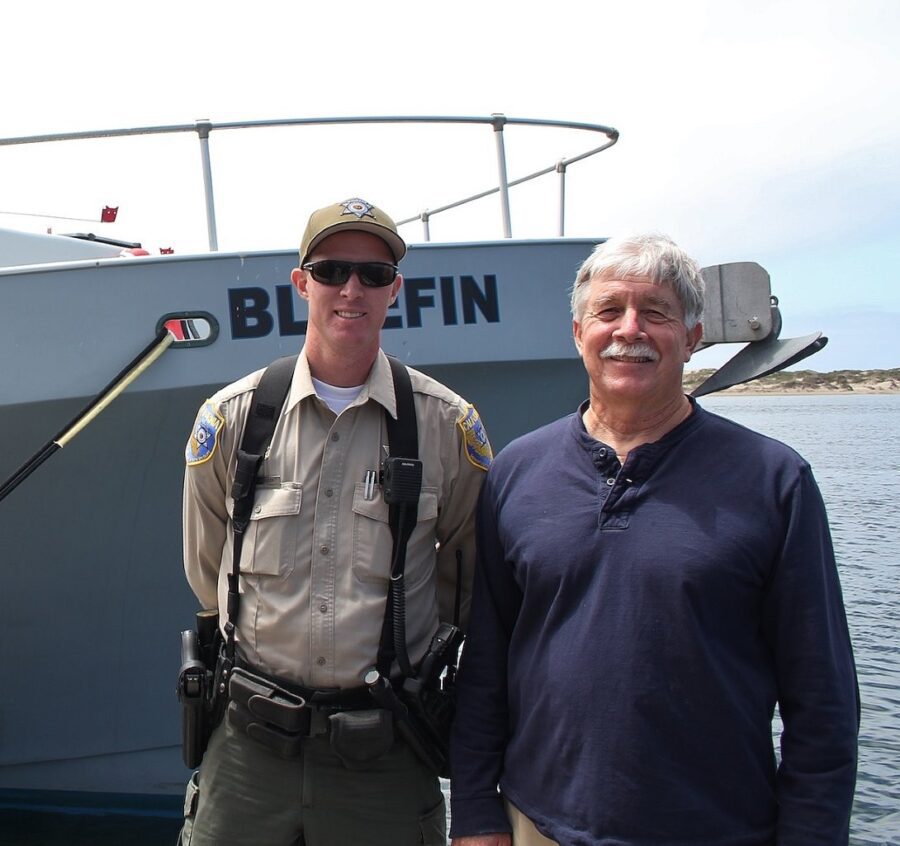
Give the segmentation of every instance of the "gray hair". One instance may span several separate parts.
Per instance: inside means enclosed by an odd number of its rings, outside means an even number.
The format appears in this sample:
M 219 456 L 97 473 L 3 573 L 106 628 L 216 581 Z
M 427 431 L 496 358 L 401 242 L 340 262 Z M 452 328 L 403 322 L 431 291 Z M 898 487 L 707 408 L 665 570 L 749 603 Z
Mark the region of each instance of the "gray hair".
M 626 236 L 608 240 L 598 245 L 578 270 L 571 294 L 571 307 L 573 318 L 580 321 L 585 308 L 590 281 L 598 275 L 645 278 L 655 285 L 671 287 L 682 305 L 686 328 L 691 329 L 700 321 L 703 310 L 705 285 L 697 262 L 665 235 L 653 233 Z

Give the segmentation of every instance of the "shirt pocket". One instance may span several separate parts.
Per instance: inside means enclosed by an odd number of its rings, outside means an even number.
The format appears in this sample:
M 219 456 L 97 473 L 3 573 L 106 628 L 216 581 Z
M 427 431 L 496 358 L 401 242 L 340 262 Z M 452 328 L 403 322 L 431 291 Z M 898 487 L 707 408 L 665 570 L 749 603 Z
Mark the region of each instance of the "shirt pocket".
M 389 506 L 383 501 L 381 488 L 376 489 L 376 497 L 370 500 L 365 499 L 365 483 L 359 483 L 355 487 L 353 501 L 353 549 L 352 568 L 354 576 L 361 581 L 383 583 L 388 582 L 393 548 L 393 538 L 389 523 Z M 406 563 L 404 574 L 407 585 L 415 584 L 430 572 L 434 561 L 434 534 L 438 511 L 438 497 L 436 488 L 422 487 L 418 505 L 417 523 L 407 546 Z
M 241 572 L 254 575 L 287 576 L 294 570 L 299 532 L 302 491 L 301 485 L 292 481 L 270 486 L 257 486 L 249 524 L 244 537 L 241 559 Z

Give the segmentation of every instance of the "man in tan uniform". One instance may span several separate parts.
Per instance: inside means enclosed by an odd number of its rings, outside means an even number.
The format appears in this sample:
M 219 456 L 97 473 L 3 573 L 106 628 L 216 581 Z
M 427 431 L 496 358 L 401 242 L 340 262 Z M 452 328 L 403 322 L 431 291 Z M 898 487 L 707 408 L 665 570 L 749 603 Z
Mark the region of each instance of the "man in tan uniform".
M 392 220 L 380 209 L 356 198 L 315 211 L 306 227 L 292 283 L 308 304 L 308 330 L 259 480 L 240 559 L 240 607 L 235 636 L 238 664 L 297 689 L 359 691 L 379 652 L 389 583 L 393 539 L 377 473 L 389 449 L 385 414 L 398 415 L 390 365 L 380 346 L 380 330 L 403 281 L 395 267 L 407 250 Z M 333 749 L 331 710 L 312 708 L 309 731 L 296 755 L 284 758 L 247 735 L 230 711 L 214 731 L 200 769 L 189 786 L 182 843 L 329 846 L 356 844 L 445 844 L 445 808 L 437 778 L 400 738 L 371 760 L 349 761 Z M 474 558 L 474 506 L 492 453 L 476 410 L 444 385 L 410 369 L 423 474 L 417 521 L 406 551 L 406 640 L 412 665 L 420 661 L 441 621 L 452 621 L 460 581 L 460 627 L 466 626 Z M 222 389 L 202 407 L 187 447 L 184 493 L 184 564 L 189 583 L 204 608 L 218 608 L 224 624 L 233 549 L 230 494 L 239 443 L 255 388 L 262 374 L 260 370 Z M 352 707 L 374 707 L 365 696 Z

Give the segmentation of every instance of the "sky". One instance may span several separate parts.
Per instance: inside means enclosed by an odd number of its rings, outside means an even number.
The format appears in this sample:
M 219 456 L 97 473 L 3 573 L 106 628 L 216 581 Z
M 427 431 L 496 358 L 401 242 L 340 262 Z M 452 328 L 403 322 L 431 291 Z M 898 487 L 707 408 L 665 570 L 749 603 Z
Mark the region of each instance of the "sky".
M 566 235 L 594 237 L 650 230 L 668 233 L 703 264 L 755 260 L 768 270 L 784 316 L 783 337 L 821 330 L 831 339 L 826 349 L 799 366 L 820 370 L 900 367 L 900 0 L 753 0 L 586 2 L 367 2 L 145 3 L 47 1 L 6 10 L 4 48 L 0 53 L 0 138 L 125 127 L 353 115 L 491 115 L 576 121 L 615 127 L 621 134 L 616 146 L 570 168 L 567 179 Z M 220 250 L 295 247 L 309 210 L 354 194 L 368 198 L 402 218 L 497 184 L 493 132 L 487 127 L 441 127 L 409 132 L 404 128 L 224 131 L 210 137 Z M 64 232 L 95 230 L 184 254 L 207 248 L 197 139 L 195 134 L 0 148 L 0 226 Z M 510 127 L 505 134 L 510 179 L 596 146 L 593 134 Z M 551 176 L 511 193 L 513 237 L 555 234 L 558 186 Z M 502 237 L 495 196 L 431 220 L 432 240 Z M 101 229 L 97 221 L 103 205 L 119 206 L 117 223 Z M 692 367 L 722 363 L 715 349 L 696 357 Z M 410 242 L 423 239 L 417 223 L 402 230 Z

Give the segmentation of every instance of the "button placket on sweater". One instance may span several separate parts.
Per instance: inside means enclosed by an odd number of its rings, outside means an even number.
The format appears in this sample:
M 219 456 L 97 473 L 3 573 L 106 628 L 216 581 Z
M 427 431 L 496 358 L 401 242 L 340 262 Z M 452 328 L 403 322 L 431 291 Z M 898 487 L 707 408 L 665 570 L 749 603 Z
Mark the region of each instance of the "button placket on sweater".
M 629 513 L 627 509 L 622 507 L 622 497 L 632 483 L 631 479 L 627 476 L 613 449 L 603 444 L 599 445 L 591 450 L 592 461 L 598 472 L 598 493 L 600 504 L 598 523 L 602 529 L 627 529 Z M 626 464 L 630 463 L 626 458 Z
M 598 491 L 601 507 L 605 507 L 613 488 L 620 465 L 614 451 L 608 447 L 601 444 L 591 449 L 591 459 L 598 473 Z

